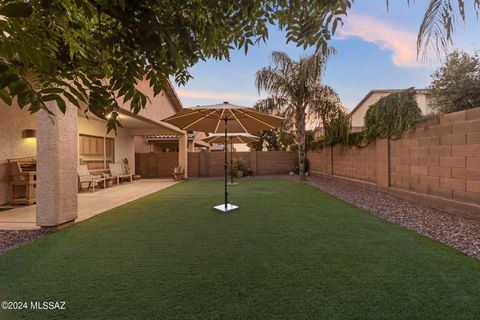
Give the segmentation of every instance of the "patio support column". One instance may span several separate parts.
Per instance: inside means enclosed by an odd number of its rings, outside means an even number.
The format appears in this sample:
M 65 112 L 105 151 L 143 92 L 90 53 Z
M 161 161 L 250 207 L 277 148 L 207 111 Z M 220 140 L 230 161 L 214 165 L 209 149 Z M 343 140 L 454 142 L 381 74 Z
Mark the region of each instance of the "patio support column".
M 192 140 L 193 141 L 188 141 L 188 152 L 194 152 L 194 141 Z
M 178 140 L 179 146 L 179 150 L 178 154 L 179 158 L 178 161 L 178 165 L 185 169 L 185 173 L 184 177 L 188 179 L 188 157 L 187 134 L 186 130 L 183 134 L 179 134 Z
M 77 167 L 78 163 L 78 139 L 77 116 L 77 108 L 71 104 L 67 104 L 66 114 L 62 113 L 53 101 L 46 104 L 55 116 L 51 117 L 43 110 L 38 112 L 37 121 L 37 194 L 36 225 L 43 227 L 56 227 L 74 221 L 77 217 L 78 201 L 77 197 L 78 183 Z

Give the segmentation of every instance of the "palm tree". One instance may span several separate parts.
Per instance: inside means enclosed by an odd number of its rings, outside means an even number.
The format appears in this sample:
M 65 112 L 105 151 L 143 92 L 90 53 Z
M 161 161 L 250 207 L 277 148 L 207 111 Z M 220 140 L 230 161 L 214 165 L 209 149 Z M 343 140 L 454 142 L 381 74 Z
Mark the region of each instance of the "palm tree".
M 291 121 L 283 121 L 280 126 L 274 129 L 266 130 L 259 133 L 260 140 L 250 145 L 254 150 L 261 151 L 265 145 L 268 151 L 278 151 L 280 150 L 285 151 L 295 143 L 292 128 L 293 125 Z M 279 106 L 285 103 L 271 97 L 268 98 L 259 100 L 255 103 L 254 108 L 259 111 L 282 117 L 287 116 Z
M 452 42 L 452 38 L 458 18 L 459 17 L 464 23 L 466 19 L 465 8 L 466 0 L 430 0 L 429 4 L 423 18 L 423 20 L 420 26 L 417 39 L 417 55 L 423 54 L 424 59 L 428 54 L 428 50 L 431 49 L 435 50 L 437 54 L 447 49 Z M 477 17 L 480 10 L 480 0 L 471 0 L 467 2 L 473 3 L 474 8 L 477 13 Z
M 321 54 L 316 54 L 304 57 L 298 61 L 292 60 L 285 52 L 272 52 L 272 64 L 257 71 L 256 76 L 256 85 L 260 93 L 263 89 L 271 95 L 268 99 L 259 102 L 256 104 L 264 107 L 261 109 L 269 109 L 284 116 L 287 120 L 291 120 L 296 133 L 296 141 L 298 145 L 298 159 L 301 179 L 305 181 L 305 136 L 307 115 L 310 116 L 322 115 L 323 110 L 334 107 L 332 101 L 339 101 L 338 96 L 332 88 L 321 84 L 322 76 L 327 58 L 335 52 L 330 48 L 325 55 Z

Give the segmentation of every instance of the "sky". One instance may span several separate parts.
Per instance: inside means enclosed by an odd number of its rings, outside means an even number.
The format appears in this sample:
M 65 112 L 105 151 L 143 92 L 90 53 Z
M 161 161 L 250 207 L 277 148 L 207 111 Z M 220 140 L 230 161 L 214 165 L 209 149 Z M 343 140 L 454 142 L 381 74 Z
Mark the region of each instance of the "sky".
M 356 0 L 344 21 L 344 25 L 338 29 L 329 46 L 334 47 L 337 52 L 327 63 L 323 83 L 332 86 L 337 92 L 347 110 L 351 110 L 371 89 L 397 89 L 413 87 L 420 88 L 428 87 L 431 81 L 431 74 L 442 64 L 442 59 L 432 55 L 427 62 L 416 61 L 416 37 L 428 0 L 411 1 L 409 6 L 406 0 L 391 0 L 388 12 L 384 0 Z M 232 51 L 230 61 L 220 61 L 210 60 L 198 63 L 189 70 L 193 77 L 185 86 L 175 87 L 184 107 L 217 103 L 225 101 L 244 106 L 252 106 L 258 99 L 266 97 L 267 93 L 259 93 L 254 84 L 255 72 L 259 69 L 270 64 L 272 51 L 286 51 L 292 59 L 297 59 L 304 55 L 313 53 L 313 49 L 298 48 L 293 44 L 286 44 L 284 33 L 272 26 L 267 43 L 250 48 L 246 56 L 243 51 Z M 458 22 L 454 39 L 455 48 L 471 52 L 480 49 L 480 43 L 477 33 L 480 29 L 480 23 L 476 17 L 473 7 L 473 1 L 466 1 L 467 23 Z

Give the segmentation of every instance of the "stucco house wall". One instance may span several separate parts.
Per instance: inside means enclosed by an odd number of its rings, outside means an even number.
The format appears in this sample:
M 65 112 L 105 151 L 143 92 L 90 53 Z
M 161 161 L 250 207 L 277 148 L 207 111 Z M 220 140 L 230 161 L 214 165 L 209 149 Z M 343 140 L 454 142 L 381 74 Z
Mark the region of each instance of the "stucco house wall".
M 7 192 L 9 173 L 7 159 L 36 156 L 36 138 L 22 138 L 22 130 L 29 129 L 36 129 L 36 116 L 31 114 L 25 109 L 20 109 L 17 105 L 9 106 L 2 102 L 1 101 L 0 106 L 1 117 L 0 115 L 0 204 L 6 203 L 7 199 Z
M 11 107 L 1 101 L 0 106 L 1 117 L 0 115 L 0 204 L 5 204 L 7 199 L 9 172 L 7 159 L 33 156 L 37 156 L 36 139 L 32 138 L 22 139 L 22 130 L 27 129 L 36 129 L 37 125 L 37 115 L 32 115 L 26 110 L 21 110 L 15 102 Z M 113 138 L 115 142 L 115 162 L 119 162 L 126 158 L 128 159 L 131 170 L 135 170 L 135 144 L 143 139 L 133 134 L 129 128 L 118 128 L 116 135 L 113 131 L 107 134 L 105 121 L 99 119 L 92 115 L 87 119 L 81 110 L 79 110 L 77 120 L 78 131 L 77 138 L 81 135 L 88 135 L 92 136 Z M 173 114 L 182 106 L 171 86 L 153 98 L 153 92 L 148 86 L 148 81 L 140 81 L 138 88 L 150 97 L 150 101 L 146 108 L 141 110 L 139 114 L 145 118 L 152 122 L 161 122 L 161 120 Z M 121 108 L 130 112 L 130 107 L 126 105 Z M 120 115 L 120 121 L 122 121 L 122 115 Z M 147 145 L 142 148 L 150 147 Z M 144 152 L 143 148 L 140 152 Z
M 117 134 L 113 131 L 107 134 L 106 126 L 105 122 L 93 119 L 88 119 L 79 115 L 78 120 L 78 130 L 79 135 L 83 135 L 82 134 L 100 137 L 106 137 L 113 138 L 115 143 L 114 144 L 115 155 L 114 156 L 115 162 L 121 162 L 126 157 L 131 165 L 131 169 L 134 170 L 135 152 L 135 141 L 129 130 L 124 128 L 117 128 Z
M 147 80 L 143 80 L 138 83 L 137 88 L 149 98 L 150 102 L 147 102 L 147 105 L 154 107 L 148 107 L 141 110 L 138 114 L 143 117 L 151 120 L 155 122 L 160 122 L 164 119 L 174 114 L 182 108 L 180 101 L 170 84 L 167 85 L 166 89 L 154 97 L 152 88 L 150 88 Z M 123 105 L 123 99 L 118 101 L 120 106 L 123 110 L 130 111 L 129 103 Z

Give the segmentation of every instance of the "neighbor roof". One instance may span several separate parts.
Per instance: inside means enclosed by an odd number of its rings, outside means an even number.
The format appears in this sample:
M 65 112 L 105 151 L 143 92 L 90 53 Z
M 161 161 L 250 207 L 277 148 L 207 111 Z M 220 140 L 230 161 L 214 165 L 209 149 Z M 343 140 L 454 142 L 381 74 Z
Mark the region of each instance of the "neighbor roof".
M 148 135 L 144 136 L 144 139 L 148 141 L 159 141 L 170 140 L 174 140 L 178 139 L 179 135 L 173 134 L 159 134 L 157 135 Z M 187 139 L 191 140 L 196 138 L 197 133 L 195 132 L 193 133 L 188 133 L 187 135 Z
M 359 108 L 360 108 L 367 99 L 374 94 L 378 93 L 382 94 L 384 93 L 388 94 L 397 93 L 405 90 L 407 89 L 375 89 L 370 91 L 369 91 L 367 95 L 351 110 L 350 114 L 352 114 Z M 417 94 L 420 93 L 424 94 L 428 93 L 429 89 L 417 89 L 413 88 Z

